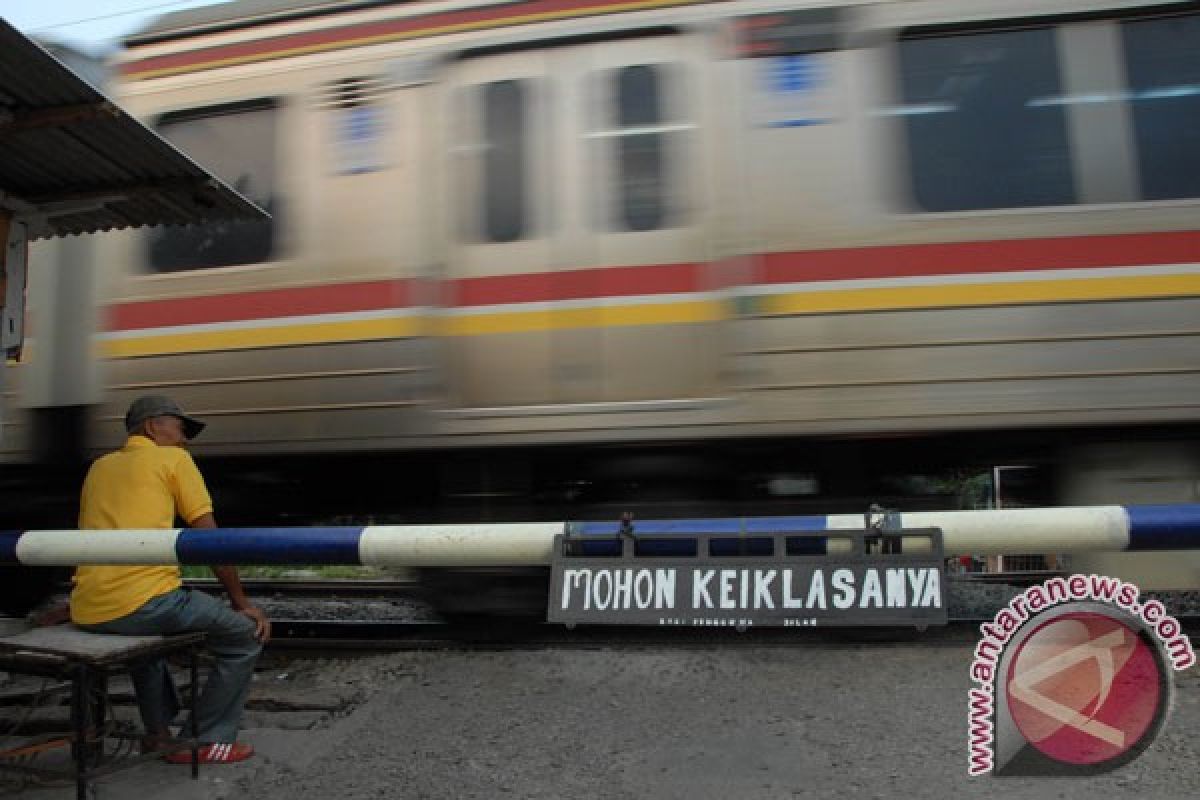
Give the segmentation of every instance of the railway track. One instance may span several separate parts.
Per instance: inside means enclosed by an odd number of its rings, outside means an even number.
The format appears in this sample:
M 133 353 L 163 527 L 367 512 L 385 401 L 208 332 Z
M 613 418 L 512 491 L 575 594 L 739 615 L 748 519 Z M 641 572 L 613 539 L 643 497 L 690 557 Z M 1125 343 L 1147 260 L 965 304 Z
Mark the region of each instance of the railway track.
M 991 614 L 951 617 L 950 624 L 921 631 L 911 628 L 753 628 L 744 632 L 722 628 L 667 628 L 655 626 L 583 626 L 573 630 L 528 618 L 486 618 L 444 621 L 423 602 L 420 585 L 413 581 L 344 579 L 334 580 L 254 579 L 242 581 L 246 590 L 272 617 L 272 650 L 305 649 L 355 651 L 387 651 L 433 649 L 495 649 L 664 646 L 673 647 L 746 646 L 802 646 L 812 644 L 881 642 L 953 646 L 978 641 L 980 623 L 992 620 Z M 1176 614 L 1194 642 L 1200 634 L 1200 617 L 1185 612 Z M 186 580 L 192 589 L 217 592 L 221 587 L 215 580 Z
M 241 582 L 244 590 L 251 596 L 264 597 L 356 598 L 410 598 L 418 595 L 421 589 L 416 582 L 378 579 L 250 579 L 242 578 Z M 221 592 L 221 585 L 214 579 L 188 579 L 183 582 L 186 587 L 207 592 Z
M 549 648 L 668 647 L 687 648 L 728 647 L 793 647 L 810 645 L 894 643 L 898 645 L 955 646 L 970 644 L 979 639 L 978 621 L 953 621 L 949 624 L 920 631 L 912 628 L 757 628 L 740 633 L 733 629 L 689 628 L 662 628 L 655 626 L 592 626 L 573 629 L 537 622 L 482 622 L 475 624 L 432 622 L 379 622 L 344 620 L 273 620 L 272 650 L 308 649 L 350 651 L 387 651 L 440 649 L 465 649 L 500 650 Z

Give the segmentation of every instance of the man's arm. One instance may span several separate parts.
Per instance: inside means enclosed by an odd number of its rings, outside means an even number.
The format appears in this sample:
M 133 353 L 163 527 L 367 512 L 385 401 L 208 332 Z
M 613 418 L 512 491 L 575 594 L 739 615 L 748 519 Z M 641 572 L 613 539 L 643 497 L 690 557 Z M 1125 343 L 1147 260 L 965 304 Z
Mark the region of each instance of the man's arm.
M 228 595 L 233 609 L 246 616 L 256 624 L 256 636 L 260 642 L 265 643 L 269 640 L 271 631 L 270 621 L 262 610 L 251 604 L 244 592 L 236 566 L 210 566 L 212 571 Z M 191 522 L 190 528 L 217 528 L 213 513 L 205 513 Z

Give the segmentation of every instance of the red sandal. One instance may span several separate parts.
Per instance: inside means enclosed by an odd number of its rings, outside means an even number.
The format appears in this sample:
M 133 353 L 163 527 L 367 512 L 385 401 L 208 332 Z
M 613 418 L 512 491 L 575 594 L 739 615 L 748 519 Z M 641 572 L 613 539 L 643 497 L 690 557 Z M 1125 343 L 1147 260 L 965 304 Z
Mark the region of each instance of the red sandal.
M 233 763 L 243 761 L 251 757 L 254 753 L 253 745 L 237 742 L 232 743 L 214 743 L 202 746 L 197 750 L 197 763 L 206 764 Z M 190 750 L 169 753 L 165 758 L 168 762 L 176 764 L 192 764 L 192 754 Z

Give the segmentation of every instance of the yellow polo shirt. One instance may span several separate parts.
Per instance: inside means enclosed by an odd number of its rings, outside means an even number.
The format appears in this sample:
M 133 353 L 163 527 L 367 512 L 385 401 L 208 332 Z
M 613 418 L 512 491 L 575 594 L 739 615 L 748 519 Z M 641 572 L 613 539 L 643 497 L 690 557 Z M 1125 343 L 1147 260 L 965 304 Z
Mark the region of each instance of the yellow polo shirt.
M 158 445 L 140 434 L 129 437 L 124 447 L 97 460 L 89 470 L 82 489 L 79 526 L 83 531 L 101 529 L 176 529 L 176 516 L 189 523 L 213 510 L 211 499 L 201 475 L 189 453 L 180 447 Z M 72 621 L 82 624 L 95 624 L 126 616 L 153 598 L 178 588 L 181 584 L 181 572 L 177 566 L 120 566 L 97 565 L 76 567 L 70 602 Z

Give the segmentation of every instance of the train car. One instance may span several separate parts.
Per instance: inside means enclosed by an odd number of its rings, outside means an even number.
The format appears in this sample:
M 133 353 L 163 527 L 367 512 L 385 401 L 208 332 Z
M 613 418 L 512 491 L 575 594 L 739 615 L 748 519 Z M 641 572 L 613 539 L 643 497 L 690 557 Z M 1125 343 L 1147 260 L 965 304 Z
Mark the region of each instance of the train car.
M 117 64 L 116 100 L 274 215 L 272 221 L 113 236 L 98 245 L 104 390 L 83 445 L 92 453 L 119 442 L 121 409 L 139 392 L 166 392 L 212 424 L 197 447 L 235 519 L 372 513 L 401 520 L 557 519 L 629 510 L 648 515 L 860 509 L 873 499 L 908 507 L 945 505 L 947 489 L 931 476 L 1019 463 L 1047 466 L 1042 503 L 1197 501 L 1200 489 L 1200 3 L 1121 0 L 877 0 L 866 2 L 651 0 L 446 0 L 435 2 L 242 2 L 171 14 L 129 41 Z M 1123 572 L 1163 585 L 1200 585 L 1195 555 Z M 17 464 L 32 458 L 35 424 L 17 422 L 0 443 L 0 460 Z

